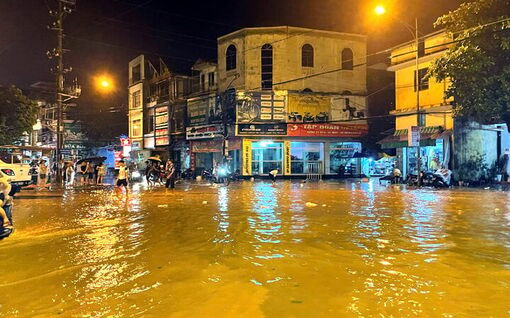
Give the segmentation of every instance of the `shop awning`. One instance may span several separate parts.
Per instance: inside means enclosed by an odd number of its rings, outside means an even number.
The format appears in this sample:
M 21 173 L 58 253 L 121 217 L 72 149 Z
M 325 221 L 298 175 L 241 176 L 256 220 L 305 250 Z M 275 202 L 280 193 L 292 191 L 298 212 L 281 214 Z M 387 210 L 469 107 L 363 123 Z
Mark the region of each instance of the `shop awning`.
M 451 130 L 445 130 L 440 126 L 431 126 L 427 127 L 420 127 L 420 146 L 424 147 L 427 146 L 436 146 L 436 139 L 441 139 L 451 135 Z M 399 148 L 408 147 L 408 129 L 401 129 L 399 130 L 395 130 L 393 134 L 384 138 L 377 143 L 381 145 L 381 148 L 386 149 Z

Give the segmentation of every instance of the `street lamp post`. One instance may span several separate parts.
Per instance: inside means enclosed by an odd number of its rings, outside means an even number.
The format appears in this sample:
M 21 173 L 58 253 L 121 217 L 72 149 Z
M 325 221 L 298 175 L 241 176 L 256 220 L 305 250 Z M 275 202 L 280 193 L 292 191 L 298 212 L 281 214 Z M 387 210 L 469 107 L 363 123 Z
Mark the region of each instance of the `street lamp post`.
M 413 37 L 416 50 L 415 53 L 415 72 L 414 76 L 416 97 L 416 112 L 417 126 L 421 128 L 420 113 L 420 87 L 419 62 L 419 34 L 418 19 L 419 18 L 415 17 L 415 24 L 414 29 L 407 23 L 398 19 L 394 19 L 406 27 L 411 33 Z M 418 141 L 417 150 L 417 178 L 418 186 L 421 186 L 422 181 L 421 178 L 421 152 L 420 141 Z M 377 5 L 374 10 L 377 15 L 382 15 L 386 13 L 385 7 L 381 5 Z

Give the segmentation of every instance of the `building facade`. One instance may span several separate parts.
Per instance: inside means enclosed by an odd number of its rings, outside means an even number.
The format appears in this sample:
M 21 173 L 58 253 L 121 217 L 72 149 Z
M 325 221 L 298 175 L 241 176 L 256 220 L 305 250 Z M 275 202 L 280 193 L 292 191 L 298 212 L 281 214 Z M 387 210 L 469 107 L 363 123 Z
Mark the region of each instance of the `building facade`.
M 150 156 L 159 155 L 163 160 L 172 159 L 176 164 L 178 168 L 185 165 L 188 147 L 185 137 L 186 107 L 186 99 L 190 91 L 190 77 L 171 72 L 162 59 L 151 61 L 144 55 L 140 55 L 129 63 L 129 137 L 132 143 L 132 158 L 139 163 L 143 162 Z
M 210 145 L 229 157 L 233 169 L 239 170 L 245 176 L 267 175 L 271 170 L 277 169 L 280 175 L 299 176 L 310 174 L 330 175 L 345 174 L 358 175 L 362 173 L 361 160 L 356 155 L 362 152 L 361 138 L 369 131 L 366 122 L 366 37 L 361 35 L 291 27 L 246 28 L 218 38 L 218 102 L 210 104 L 222 113 L 224 142 Z
M 395 116 L 395 128 L 391 134 L 379 142 L 384 149 L 397 149 L 397 164 L 404 174 L 416 174 L 419 160 L 421 165 L 421 171 L 433 172 L 442 166 L 448 167 L 456 171 L 473 156 L 483 156 L 486 164 L 490 166 L 499 158 L 504 141 L 508 131 L 505 124 L 497 125 L 481 125 L 472 122 L 466 123 L 454 118 L 452 110 L 453 98 L 446 98 L 446 92 L 450 84 L 449 80 L 438 82 L 434 77 L 429 77 L 428 72 L 434 61 L 447 51 L 452 42 L 452 38 L 441 31 L 424 36 L 420 39 L 417 48 L 414 42 L 405 43 L 395 48 L 391 54 L 391 66 L 387 69 L 395 73 L 395 110 L 390 113 Z M 420 136 L 420 153 L 418 157 L 418 147 L 409 147 L 409 132 L 411 127 L 419 126 Z M 416 54 L 418 54 L 418 62 L 416 65 Z M 463 177 L 456 173 L 458 179 Z

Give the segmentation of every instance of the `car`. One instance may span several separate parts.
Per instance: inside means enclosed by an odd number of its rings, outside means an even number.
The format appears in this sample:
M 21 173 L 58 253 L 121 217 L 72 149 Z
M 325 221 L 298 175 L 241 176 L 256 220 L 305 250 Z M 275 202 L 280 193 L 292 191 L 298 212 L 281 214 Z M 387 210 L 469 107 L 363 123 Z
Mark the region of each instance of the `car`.
M 30 166 L 28 163 L 24 163 L 20 161 L 17 155 L 11 154 L 3 154 L 0 158 L 0 169 L 7 177 L 11 184 L 17 186 L 21 187 L 26 186 L 32 183 L 32 177 L 30 174 Z

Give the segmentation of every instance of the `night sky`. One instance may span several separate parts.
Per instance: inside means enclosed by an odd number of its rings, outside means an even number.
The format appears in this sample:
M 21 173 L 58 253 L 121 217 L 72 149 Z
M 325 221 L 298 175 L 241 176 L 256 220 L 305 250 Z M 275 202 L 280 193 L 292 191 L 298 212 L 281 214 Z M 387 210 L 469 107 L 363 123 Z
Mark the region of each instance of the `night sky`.
M 123 0 L 77 0 L 77 10 L 65 19 L 64 26 L 66 35 L 65 46 L 70 50 L 65 59 L 67 65 L 71 65 L 74 71 L 66 76 L 67 82 L 76 76 L 83 87 L 83 100 L 91 102 L 95 99 L 90 86 L 92 76 L 105 72 L 113 75 L 117 81 L 118 92 L 110 98 L 109 103 L 126 103 L 127 65 L 129 60 L 141 53 L 162 56 L 171 68 L 182 73 L 189 74 L 190 67 L 197 58 L 216 59 L 216 38 L 242 27 L 288 25 L 346 32 L 364 33 L 369 35 L 369 53 L 392 46 L 411 39 L 411 35 L 403 26 L 388 17 L 378 22 L 370 12 L 376 2 L 348 0 L 215 1 Z M 48 14 L 48 7 L 55 7 L 54 0 L 0 0 L 0 85 L 13 84 L 26 88 L 33 82 L 54 79 L 49 70 L 53 62 L 47 59 L 45 52 L 56 44 L 55 34 L 45 27 L 51 20 Z M 414 1 L 400 0 L 386 3 L 390 6 L 391 14 L 412 25 L 416 14 L 420 19 L 420 26 L 424 33 L 433 31 L 432 24 L 438 16 L 456 8 L 461 0 Z

